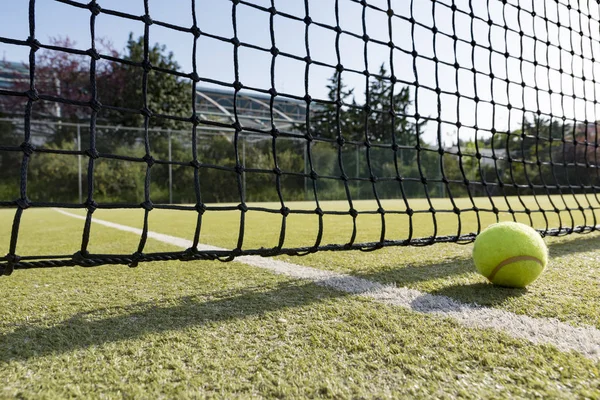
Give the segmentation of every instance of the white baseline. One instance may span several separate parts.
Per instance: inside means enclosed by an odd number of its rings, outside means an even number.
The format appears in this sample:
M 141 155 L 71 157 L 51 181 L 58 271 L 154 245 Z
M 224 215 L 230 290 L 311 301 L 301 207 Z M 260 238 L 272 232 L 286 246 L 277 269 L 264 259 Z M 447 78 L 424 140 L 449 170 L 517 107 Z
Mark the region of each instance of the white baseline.
M 310 281 L 323 286 L 372 299 L 381 303 L 402 307 L 420 313 L 452 318 L 466 327 L 485 328 L 503 331 L 513 337 L 527 340 L 537 344 L 551 344 L 563 351 L 576 351 L 589 358 L 596 360 L 600 359 L 600 330 L 590 326 L 576 327 L 552 318 L 535 318 L 498 309 L 485 307 L 474 304 L 464 304 L 445 296 L 427 294 L 413 289 L 383 284 L 352 276 L 318 269 L 258 256 L 239 256 L 235 261 L 268 270 L 275 273 Z M 192 241 L 164 234 L 148 231 L 148 237 L 158 241 L 186 249 L 192 247 Z M 143 230 L 94 218 L 92 222 L 108 227 L 141 235 Z M 84 220 L 86 218 L 63 210 L 54 209 L 67 216 Z M 222 248 L 206 245 L 199 245 L 198 250 L 223 250 Z

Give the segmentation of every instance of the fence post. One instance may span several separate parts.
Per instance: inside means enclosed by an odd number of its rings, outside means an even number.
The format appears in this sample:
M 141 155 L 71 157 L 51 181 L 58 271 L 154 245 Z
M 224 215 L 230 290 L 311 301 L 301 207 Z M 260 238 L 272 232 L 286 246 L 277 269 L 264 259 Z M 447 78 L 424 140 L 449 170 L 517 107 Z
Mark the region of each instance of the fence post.
M 79 203 L 83 203 L 82 182 L 82 158 L 81 154 L 78 154 L 78 185 Z M 80 152 L 81 150 L 81 124 L 77 123 L 77 151 Z
M 304 200 L 308 200 L 308 179 L 307 177 L 309 173 L 308 168 L 308 164 L 307 160 L 308 156 L 308 147 L 310 146 L 310 142 L 308 142 L 306 146 L 303 146 L 304 151 L 303 155 L 304 165 Z
M 246 166 L 246 141 L 243 136 L 239 135 L 242 142 L 242 163 L 243 167 L 244 167 L 242 172 L 243 196 L 244 201 L 246 201 L 247 194 L 246 190 L 246 170 L 245 172 Z
M 356 178 L 360 178 L 360 146 L 356 144 Z M 357 189 L 356 195 L 356 199 L 360 199 L 360 180 L 357 179 L 356 183 Z
M 168 133 L 168 157 L 169 163 L 168 167 L 169 185 L 169 204 L 173 204 L 173 200 L 172 185 L 173 182 L 172 177 L 172 140 L 171 130 L 169 128 Z

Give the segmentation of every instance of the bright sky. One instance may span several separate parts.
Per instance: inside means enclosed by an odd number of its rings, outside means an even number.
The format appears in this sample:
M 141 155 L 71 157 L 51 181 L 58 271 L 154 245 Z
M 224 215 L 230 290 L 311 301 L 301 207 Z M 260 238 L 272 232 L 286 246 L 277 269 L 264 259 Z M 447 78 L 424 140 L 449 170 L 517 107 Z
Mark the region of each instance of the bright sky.
M 451 66 L 438 64 L 437 77 L 434 62 L 418 57 L 416 64 L 419 84 L 436 88 L 436 77 L 441 90 L 473 97 L 477 95 L 481 100 L 475 113 L 475 102 L 461 98 L 457 108 L 457 96 L 443 94 L 439 97 L 442 119 L 485 128 L 507 129 L 510 113 L 511 129 L 519 125 L 522 112 L 488 104 L 492 98 L 499 104 L 510 102 L 513 106 L 583 121 L 600 119 L 600 89 L 600 7 L 595 0 L 509 0 L 505 7 L 500 0 L 453 0 L 458 9 L 482 18 L 478 20 L 457 12 L 452 26 L 452 0 L 392 0 L 394 13 L 410 17 L 429 28 L 416 25 L 413 36 L 410 23 L 394 16 L 392 20 L 393 43 L 411 52 L 414 46 L 419 54 L 477 70 L 477 75 L 462 68 L 457 74 Z M 36 38 L 44 44 L 52 37 L 69 37 L 77 42 L 77 47 L 84 50 L 90 47 L 90 11 L 51 0 L 35 0 Z M 234 82 L 233 45 L 202 36 L 198 41 L 198 69 L 201 76 L 229 83 Z M 231 0 L 196 0 L 197 23 L 203 31 L 225 37 L 233 37 Z M 271 44 L 268 13 L 240 4 L 237 8 L 238 37 L 243 42 L 269 48 Z M 269 89 L 271 54 L 242 47 L 240 51 L 240 81 L 247 86 Z M 29 35 L 28 0 L 3 0 L 0 15 L 0 37 L 25 40 Z M 185 72 L 192 72 L 192 35 L 152 25 L 150 29 L 150 41 L 165 44 Z M 96 38 L 108 38 L 118 50 L 122 50 L 131 31 L 136 37 L 143 34 L 143 23 L 100 13 L 96 22 Z M 277 91 L 304 96 L 304 63 L 278 55 L 276 59 L 275 86 Z M 149 0 L 150 15 L 153 19 L 185 27 L 192 27 L 191 0 Z M 304 23 L 275 16 L 275 42 L 280 51 L 305 56 Z M 309 43 L 312 59 L 336 65 L 335 32 L 313 25 L 309 27 Z M 361 71 L 365 69 L 364 42 L 342 33 L 339 45 L 343 67 Z M 350 0 L 337 0 L 341 28 L 362 35 L 362 5 Z M 366 30 L 369 37 L 386 42 L 390 41 L 387 13 L 367 9 Z M 335 26 L 335 0 L 309 0 L 311 19 Z M 327 81 L 333 73 L 333 69 L 312 65 L 309 80 L 311 97 L 325 98 Z M 143 0 L 98 0 L 100 7 L 136 15 L 144 15 Z M 403 80 L 414 82 L 413 57 L 394 49 L 395 76 Z M 438 116 L 438 96 L 435 92 L 420 88 L 416 105 L 421 115 Z M 377 72 L 383 61 L 389 66 L 390 48 L 370 42 L 367 59 L 370 72 Z M 0 43 L 0 56 L 10 61 L 27 61 L 28 48 Z M 276 10 L 304 18 L 304 0 L 274 0 Z M 496 49 L 511 55 L 507 66 L 505 57 L 482 48 L 459 42 L 455 53 L 452 39 L 440 34 L 434 35 L 430 28 L 434 26 L 441 32 Z M 355 87 L 358 101 L 364 101 L 365 76 L 344 71 L 343 80 L 350 87 Z M 437 124 L 429 123 L 425 139 L 433 144 L 436 140 Z M 494 23 L 526 34 L 522 38 L 497 26 L 487 26 L 488 14 Z M 453 124 L 442 124 L 443 140 L 450 140 L 445 134 L 457 131 Z M 459 130 L 461 138 L 473 137 L 475 130 L 463 127 Z M 369 4 L 387 10 L 387 0 L 368 0 Z M 270 0 L 252 0 L 253 4 L 270 7 Z M 522 54 L 525 63 L 515 59 Z M 506 85 L 506 76 L 514 83 Z M 497 77 L 490 80 L 490 71 Z M 521 87 L 522 82 L 531 87 Z

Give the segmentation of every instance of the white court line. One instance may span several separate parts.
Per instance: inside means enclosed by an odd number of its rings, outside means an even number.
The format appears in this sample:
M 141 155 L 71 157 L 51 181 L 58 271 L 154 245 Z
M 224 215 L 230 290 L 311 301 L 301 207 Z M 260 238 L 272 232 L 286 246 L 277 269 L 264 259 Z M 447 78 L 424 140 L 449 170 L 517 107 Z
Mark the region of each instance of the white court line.
M 452 318 L 466 327 L 487 328 L 503 331 L 513 337 L 527 340 L 537 344 L 552 344 L 562 351 L 576 351 L 589 358 L 600 360 L 600 330 L 590 326 L 575 327 L 553 318 L 535 318 L 498 309 L 484 307 L 473 304 L 464 304 L 445 296 L 433 295 L 412 289 L 377 283 L 365 279 L 285 262 L 258 256 L 242 256 L 234 260 L 238 262 L 268 270 L 275 273 L 311 281 L 317 284 L 345 292 L 369 298 L 382 303 L 402 307 L 416 312 Z M 192 241 L 164 234 L 148 231 L 148 237 L 158 241 L 186 249 L 192 247 Z M 108 227 L 141 235 L 142 230 L 94 218 L 93 222 Z M 199 244 L 198 250 L 225 250 L 218 247 Z M 54 209 L 62 214 L 79 219 L 86 218 L 63 210 Z

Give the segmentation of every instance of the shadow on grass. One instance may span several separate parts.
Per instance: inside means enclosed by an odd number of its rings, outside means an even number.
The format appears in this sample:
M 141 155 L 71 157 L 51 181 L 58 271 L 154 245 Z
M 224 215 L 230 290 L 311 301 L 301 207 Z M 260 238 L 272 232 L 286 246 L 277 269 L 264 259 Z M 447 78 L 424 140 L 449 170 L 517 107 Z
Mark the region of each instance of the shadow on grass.
M 476 272 L 472 259 L 468 257 L 456 256 L 450 259 L 442 255 L 438 262 L 433 262 L 403 265 L 395 268 L 394 267 L 376 272 L 359 274 L 355 275 L 368 280 L 376 281 L 382 283 L 391 283 L 401 286 L 405 286 L 416 283 L 441 279 L 464 275 Z M 598 248 L 600 237 L 594 234 L 594 237 L 576 237 L 571 240 L 548 244 L 550 258 L 564 256 L 576 253 L 591 251 Z M 481 288 L 472 286 L 471 290 L 478 293 L 489 293 L 489 287 L 493 287 L 499 290 L 515 290 L 481 283 Z M 456 288 L 467 287 L 472 285 L 456 285 Z M 427 252 L 427 246 L 421 250 Z M 402 251 L 401 247 L 398 251 Z
M 192 295 L 172 300 L 178 304 L 161 305 L 154 302 L 137 303 L 130 306 L 104 309 L 78 314 L 53 326 L 45 327 L 26 325 L 20 326 L 9 333 L 0 336 L 0 361 L 5 363 L 14 360 L 24 360 L 101 345 L 105 343 L 137 339 L 147 334 L 183 329 L 223 321 L 264 315 L 274 311 L 301 306 L 321 301 L 325 299 L 343 297 L 349 294 L 310 283 L 302 284 L 288 282 L 279 284 L 275 289 L 254 288 L 238 290 L 219 295 L 219 299 L 203 301 Z M 105 313 L 118 313 L 119 315 L 106 317 Z
M 600 236 L 597 234 L 585 234 L 587 235 L 574 234 L 576 237 L 570 240 L 566 240 L 555 243 L 549 243 L 548 245 L 550 257 L 555 257 L 590 251 L 597 250 L 600 242 Z
M 462 303 L 476 303 L 483 306 L 493 306 L 502 304 L 508 299 L 520 297 L 528 293 L 527 289 L 513 288 L 508 288 L 494 285 L 490 283 L 475 283 L 471 284 L 463 284 L 447 286 L 441 289 L 430 292 L 431 295 L 446 296 Z
M 414 265 L 402 265 L 395 268 L 389 268 L 381 271 L 356 274 L 356 276 L 366 280 L 388 284 L 392 284 L 402 287 L 424 282 L 461 276 L 477 273 L 471 257 L 455 257 L 451 259 L 440 256 L 440 262 L 432 262 Z M 447 282 L 449 283 L 442 288 L 428 293 L 435 295 L 444 296 L 463 303 L 474 303 L 484 306 L 493 306 L 500 305 L 512 298 L 524 296 L 528 293 L 527 289 L 508 288 L 494 285 L 486 282 L 480 282 L 468 284 Z M 591 251 L 598 248 L 600 237 L 596 235 L 585 237 L 579 236 L 569 240 L 548 244 L 550 258 L 566 256 L 580 252 Z
M 193 295 L 174 300 L 177 304 L 138 303 L 124 308 L 110 308 L 79 314 L 50 327 L 33 326 L 29 324 L 17 327 L 9 333 L 0 335 L 0 361 L 5 363 L 14 360 L 24 360 L 101 345 L 105 343 L 137 339 L 147 334 L 178 330 L 217 322 L 265 315 L 271 312 L 320 302 L 324 299 L 340 298 L 350 294 L 312 283 L 284 282 L 273 289 L 247 288 L 219 294 L 219 299 L 204 301 Z M 399 267 L 377 273 L 361 274 L 356 277 L 379 283 L 394 283 L 400 286 L 418 282 L 470 273 L 474 271 L 471 259 L 458 257 L 441 263 Z M 461 302 L 492 306 L 500 304 L 508 299 L 525 295 L 528 290 L 503 288 L 484 283 L 450 285 L 429 294 L 443 296 Z M 587 237 L 563 242 L 550 244 L 551 256 L 561 256 L 597 248 L 598 237 Z M 428 307 L 429 297 L 412 306 Z M 119 315 L 106 317 L 106 313 Z M 357 290 L 353 293 L 361 293 L 363 289 Z

